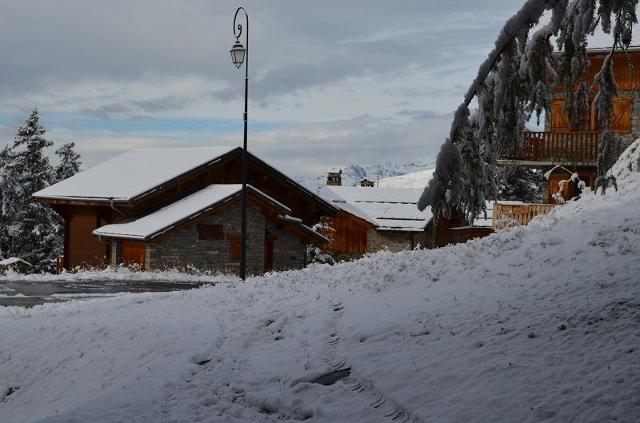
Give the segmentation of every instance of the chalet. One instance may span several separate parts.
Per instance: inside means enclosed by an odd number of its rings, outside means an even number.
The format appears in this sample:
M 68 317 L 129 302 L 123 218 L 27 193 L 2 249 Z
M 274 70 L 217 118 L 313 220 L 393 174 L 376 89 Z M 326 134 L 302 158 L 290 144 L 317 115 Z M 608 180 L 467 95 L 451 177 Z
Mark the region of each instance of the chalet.
M 383 188 L 352 186 L 336 186 L 328 185 L 320 188 L 319 195 L 341 210 L 337 216 L 331 219 L 331 225 L 334 231 L 332 241 L 328 248 L 340 259 L 356 258 L 368 252 L 374 252 L 387 248 L 392 251 L 399 251 L 418 246 L 432 246 L 431 213 L 417 210 L 417 201 L 422 190 L 411 188 Z
M 441 219 L 434 225 L 430 208 L 423 212 L 417 209 L 417 202 L 422 192 L 422 188 L 401 187 L 374 187 L 368 184 L 357 186 L 330 185 L 329 180 L 327 186 L 319 188 L 319 195 L 339 209 L 339 213 L 329 221 L 333 230 L 331 242 L 327 248 L 338 259 L 348 259 L 357 258 L 367 253 L 388 249 L 395 252 L 418 247 L 425 248 L 432 248 L 465 241 L 472 238 L 489 235 L 492 231 L 490 214 L 486 219 L 479 219 L 471 225 L 466 224 L 462 216 L 455 215 L 448 219 Z
M 133 150 L 87 170 L 38 192 L 34 196 L 54 209 L 64 218 L 65 226 L 63 267 L 69 270 L 78 266 L 97 267 L 122 264 L 133 265 L 149 270 L 192 266 L 204 270 L 234 273 L 239 268 L 240 244 L 241 148 L 177 148 L 163 149 Z M 247 239 L 247 270 L 249 274 L 258 274 L 265 271 L 297 268 L 305 266 L 305 252 L 307 244 L 324 245 L 328 240 L 310 228 L 322 218 L 334 216 L 339 211 L 333 206 L 247 151 L 248 198 Z
M 525 132 L 520 148 L 504 154 L 498 162 L 502 164 L 512 164 L 539 169 L 548 175 L 548 182 L 542 187 L 545 201 L 555 205 L 554 197 L 560 189 L 560 182 L 568 180 L 567 172 L 576 173 L 585 184 L 593 189 L 596 175 L 596 165 L 602 129 L 600 122 L 597 118 L 594 103 L 596 88 L 592 83 L 595 75 L 600 69 L 609 49 L 589 49 L 587 53 L 589 64 L 585 78 L 591 87 L 589 108 L 571 121 L 565 113 L 565 98 L 559 87 L 552 101 L 550 113 L 546 115 L 544 132 Z M 640 47 L 631 47 L 625 52 L 615 52 L 613 59 L 615 76 L 619 91 L 618 95 L 614 100 L 614 117 L 612 123 L 612 131 L 623 140 L 624 148 L 640 136 L 640 99 L 636 93 L 640 82 L 640 76 L 637 72 L 640 67 Z M 571 185 L 563 184 L 562 196 L 567 200 L 576 195 L 578 187 L 573 181 Z

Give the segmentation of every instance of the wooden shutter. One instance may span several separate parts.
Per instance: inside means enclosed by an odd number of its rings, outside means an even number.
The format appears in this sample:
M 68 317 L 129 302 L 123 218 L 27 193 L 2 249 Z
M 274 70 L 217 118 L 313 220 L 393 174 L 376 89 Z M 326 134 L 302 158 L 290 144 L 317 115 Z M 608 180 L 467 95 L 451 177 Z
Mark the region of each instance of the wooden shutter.
M 241 254 L 241 233 L 228 233 L 227 238 L 229 241 L 230 256 L 228 260 L 232 263 L 239 263 Z
M 629 133 L 632 129 L 632 106 L 633 102 L 631 97 L 618 97 L 613 99 L 613 115 L 611 127 L 614 133 Z
M 551 106 L 551 130 L 554 132 L 568 132 L 570 128 L 569 120 L 564 110 L 565 104 L 564 100 L 553 100 Z

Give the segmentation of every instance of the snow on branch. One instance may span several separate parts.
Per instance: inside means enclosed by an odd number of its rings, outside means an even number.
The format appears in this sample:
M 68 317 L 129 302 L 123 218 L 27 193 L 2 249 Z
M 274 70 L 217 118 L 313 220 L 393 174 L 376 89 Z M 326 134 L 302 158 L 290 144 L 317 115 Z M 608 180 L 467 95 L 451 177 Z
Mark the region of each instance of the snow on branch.
M 606 187 L 606 173 L 616 155 L 617 145 L 612 133 L 607 131 L 612 111 L 612 98 L 617 92 L 611 59 L 616 47 L 625 48 L 630 45 L 633 24 L 637 23 L 636 9 L 638 0 L 527 0 L 517 13 L 506 22 L 495 43 L 495 47 L 481 65 L 476 76 L 454 116 L 449 137 L 441 147 L 433 180 L 429 183 L 419 201 L 420 210 L 431 206 L 435 216 L 449 216 L 452 209 L 461 210 L 470 221 L 484 211 L 486 198 L 496 198 L 495 168 L 498 156 L 519 147 L 525 123 L 535 113 L 538 120 L 543 111 L 549 111 L 554 91 L 559 88 L 565 93 L 568 116 L 574 117 L 588 105 L 589 84 L 583 78 L 587 68 L 586 52 L 587 38 L 600 25 L 603 31 L 613 36 L 612 49 L 595 81 L 598 91 L 596 102 L 598 117 L 605 124 L 598 163 L 598 171 Z M 546 12 L 551 13 L 550 21 L 530 34 Z M 557 63 L 552 40 L 554 36 L 562 53 Z M 472 114 L 468 108 L 475 97 L 479 108 Z

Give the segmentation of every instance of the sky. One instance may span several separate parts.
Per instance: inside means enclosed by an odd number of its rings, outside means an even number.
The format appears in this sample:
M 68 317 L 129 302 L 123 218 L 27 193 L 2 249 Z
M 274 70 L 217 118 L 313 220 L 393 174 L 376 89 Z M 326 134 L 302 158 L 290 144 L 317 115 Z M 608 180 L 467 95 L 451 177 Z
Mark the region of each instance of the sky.
M 487 56 L 504 22 L 523 4 L 523 0 L 341 0 L 246 0 L 244 5 L 249 14 L 249 150 L 292 176 L 313 177 L 324 175 L 327 168 L 354 163 L 368 165 L 390 162 L 432 161 L 448 132 L 452 116 L 483 59 Z M 233 18 L 238 2 L 223 0 L 0 0 L 0 145 L 11 143 L 16 130 L 33 108 L 37 107 L 49 137 L 57 145 L 74 141 L 87 168 L 127 150 L 137 148 L 242 144 L 243 72 L 232 65 L 229 52 L 233 42 Z

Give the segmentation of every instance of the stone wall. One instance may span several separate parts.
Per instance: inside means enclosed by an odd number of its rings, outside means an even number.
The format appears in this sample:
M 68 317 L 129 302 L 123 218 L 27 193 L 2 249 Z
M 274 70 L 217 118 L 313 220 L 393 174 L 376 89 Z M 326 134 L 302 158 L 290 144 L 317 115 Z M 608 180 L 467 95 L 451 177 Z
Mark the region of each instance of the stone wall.
M 224 208 L 220 213 L 198 222 L 202 224 L 223 225 L 224 239 L 218 240 L 199 240 L 196 223 L 161 238 L 159 242 L 148 244 L 146 269 L 157 269 L 184 268 L 188 266 L 192 266 L 200 270 L 218 271 L 225 273 L 239 273 L 239 263 L 230 263 L 231 253 L 231 242 L 228 237 L 229 234 L 240 234 L 241 205 L 237 203 Z M 247 275 L 254 275 L 263 273 L 264 265 L 264 248 L 266 219 L 259 207 L 249 202 L 247 210 Z
M 389 231 L 380 231 L 373 229 L 369 229 L 367 233 L 367 252 L 374 252 L 386 249 L 395 252 L 414 248 L 419 245 L 423 248 L 433 248 L 433 242 L 432 227 L 430 223 L 423 232 Z
M 306 244 L 302 238 L 287 231 L 270 221 L 267 221 L 267 230 L 277 237 L 274 241 L 274 257 L 273 270 L 280 271 L 303 268 L 306 264 L 305 262 L 306 256 Z

